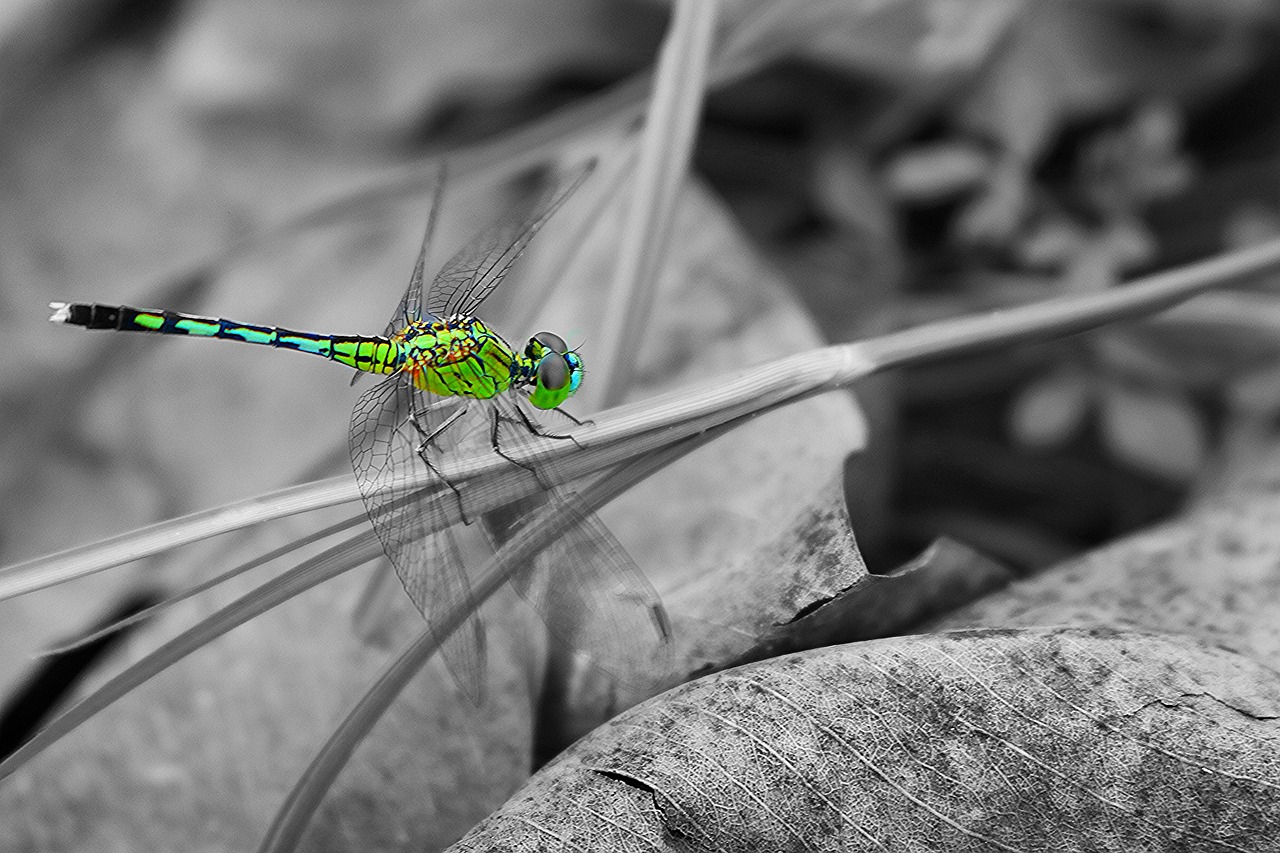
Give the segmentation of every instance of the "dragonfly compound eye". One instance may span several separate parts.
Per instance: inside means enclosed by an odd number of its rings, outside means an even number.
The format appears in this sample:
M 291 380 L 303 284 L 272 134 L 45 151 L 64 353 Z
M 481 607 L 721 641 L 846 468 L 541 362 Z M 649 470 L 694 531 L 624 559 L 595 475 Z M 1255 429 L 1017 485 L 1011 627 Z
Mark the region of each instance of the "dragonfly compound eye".
M 542 358 L 537 367 L 537 381 L 539 386 L 551 391 L 558 391 L 565 388 L 568 384 L 570 379 L 570 366 L 564 357 L 557 353 L 551 353 Z
M 575 353 L 570 352 L 561 354 L 544 350 L 544 354 L 538 362 L 534 378 L 534 387 L 530 395 L 530 400 L 536 407 L 544 409 L 554 409 L 564 403 L 579 387 L 582 374 L 582 363 Z
M 543 331 L 536 334 L 533 339 L 551 351 L 562 355 L 567 352 L 568 348 L 566 342 L 559 336 L 550 332 Z

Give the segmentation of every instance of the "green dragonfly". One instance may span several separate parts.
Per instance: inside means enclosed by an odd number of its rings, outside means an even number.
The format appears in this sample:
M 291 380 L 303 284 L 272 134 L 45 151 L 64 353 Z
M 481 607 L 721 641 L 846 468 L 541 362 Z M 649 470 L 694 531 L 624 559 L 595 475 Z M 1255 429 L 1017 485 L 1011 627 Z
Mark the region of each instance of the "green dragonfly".
M 549 461 L 516 463 L 507 453 L 539 437 L 568 438 L 544 425 L 550 414 L 578 422 L 558 407 L 578 390 L 583 374 L 583 360 L 556 334 L 541 331 L 516 350 L 475 315 L 481 304 L 501 285 L 514 262 L 545 223 L 591 173 L 590 162 L 545 198 L 524 220 L 491 227 L 459 250 L 427 285 L 425 270 L 443 194 L 443 172 L 437 181 L 426 231 L 406 293 L 382 336 L 325 335 L 167 311 L 81 303 L 51 303 L 51 321 L 90 328 L 218 338 L 314 354 L 386 378 L 360 396 L 352 415 L 348 442 L 354 471 L 372 526 L 407 593 L 432 629 L 439 615 L 472 595 L 467 569 L 438 495 L 442 485 L 453 489 L 466 522 L 465 495 L 441 474 L 441 459 L 465 446 L 485 448 L 519 467 L 572 523 L 565 534 L 538 557 L 533 571 L 522 571 L 512 583 L 537 608 L 552 632 L 589 651 L 602 667 L 624 680 L 656 646 L 669 638 L 668 622 L 659 597 L 627 553 L 599 519 L 550 483 L 560 483 Z M 463 691 L 476 702 L 483 696 L 484 636 L 480 620 L 472 617 L 463 629 L 442 640 L 442 655 Z M 490 535 L 515 532 L 529 506 L 521 504 L 483 519 Z

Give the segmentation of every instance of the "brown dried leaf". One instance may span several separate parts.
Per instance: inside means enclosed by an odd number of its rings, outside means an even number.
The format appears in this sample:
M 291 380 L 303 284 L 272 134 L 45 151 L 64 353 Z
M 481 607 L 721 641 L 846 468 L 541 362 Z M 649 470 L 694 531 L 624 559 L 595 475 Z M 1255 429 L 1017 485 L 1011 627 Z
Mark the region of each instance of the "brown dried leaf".
M 109 710 L 0 788 L 0 814 L 13 809 L 33 817 L 21 829 L 34 846 L 65 850 L 123 847 L 158 849 L 207 845 L 212 838 L 241 848 L 252 844 L 315 749 L 384 659 L 384 652 L 360 646 L 348 633 L 348 609 L 355 591 L 339 586 L 319 590 L 288 608 L 291 615 L 258 619 Z M 543 664 L 536 623 L 526 609 L 507 601 L 490 612 L 491 701 L 480 713 L 460 705 L 445 674 L 433 666 L 371 735 L 335 788 L 313 837 L 357 837 L 368 850 L 391 846 L 406 837 L 437 845 L 451 842 L 522 781 L 530 766 L 534 724 L 529 712 L 541 699 Z M 606 509 L 610 525 L 657 582 L 703 565 L 716 565 L 770 539 L 786 522 L 777 505 L 802 506 L 860 438 L 861 426 L 849 395 L 831 394 L 762 417 L 687 458 Z M 817 343 L 813 325 L 758 262 L 713 197 L 694 190 L 683 196 L 655 331 L 639 356 L 645 381 L 662 388 Z M 303 447 L 311 443 L 267 416 L 291 417 L 286 407 L 267 407 L 251 432 Z M 244 441 L 242 413 L 255 405 L 242 400 L 218 429 L 227 440 Z M 181 356 L 199 364 L 235 355 L 236 348 L 193 345 Z M 305 369 L 305 363 L 250 350 L 254 363 L 283 371 Z M 177 346 L 150 354 L 154 372 L 172 375 Z M 167 795 L 176 779 L 195 793 L 189 801 Z M 326 418 L 348 390 L 341 375 Z M 590 291 L 564 297 L 589 309 Z M 574 329 L 575 321 L 559 314 L 559 328 Z M 206 605 L 183 607 L 187 621 Z M 420 630 L 420 622 L 408 617 L 405 630 Z M 205 376 L 197 366 L 183 376 Z M 602 254 L 614 243 L 604 234 Z
M 740 559 L 715 563 L 664 597 L 674 623 L 674 645 L 664 662 L 671 666 L 666 684 L 678 683 L 733 665 L 795 651 L 901 633 L 928 618 L 948 612 L 1008 583 L 1012 576 L 1008 569 L 959 542 L 942 538 L 914 560 L 882 576 L 869 573 L 858 548 L 846 504 L 842 474 L 829 478 L 814 498 L 802 506 L 772 539 L 752 548 Z M 537 753 L 546 760 L 642 696 L 628 695 L 609 679 L 579 668 L 562 677 L 570 688 L 543 696 Z M 638 683 L 657 683 L 659 676 L 636 677 Z
M 1122 540 L 986 598 L 941 621 L 936 627 L 943 630 L 991 625 L 1103 624 L 1182 633 L 1241 652 L 1274 667 L 1280 659 L 1280 501 L 1273 492 L 1257 491 L 1219 499 L 1182 517 Z M 1251 489 L 1275 489 L 1274 466 L 1257 460 L 1244 475 L 1270 469 L 1272 481 L 1250 483 Z
M 776 659 L 711 676 L 668 692 L 624 714 L 576 745 L 453 848 L 457 851 L 574 849 L 649 850 L 1064 850 L 1256 850 L 1280 829 L 1280 676 L 1245 658 L 1179 638 L 1101 630 L 1043 629 L 963 633 L 878 640 Z

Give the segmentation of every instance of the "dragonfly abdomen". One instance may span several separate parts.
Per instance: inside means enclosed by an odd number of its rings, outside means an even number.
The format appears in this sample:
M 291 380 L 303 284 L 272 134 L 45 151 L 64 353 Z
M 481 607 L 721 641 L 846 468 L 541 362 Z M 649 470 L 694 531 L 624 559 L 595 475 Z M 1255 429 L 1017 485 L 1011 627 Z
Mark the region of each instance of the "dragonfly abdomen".
M 140 310 L 126 306 L 74 303 L 51 303 L 54 313 L 49 320 L 89 328 L 214 338 L 269 346 L 313 354 L 373 373 L 391 373 L 398 369 L 402 359 L 398 345 L 385 337 L 325 335 L 270 326 L 251 325 L 220 318 L 208 317 L 163 310 Z

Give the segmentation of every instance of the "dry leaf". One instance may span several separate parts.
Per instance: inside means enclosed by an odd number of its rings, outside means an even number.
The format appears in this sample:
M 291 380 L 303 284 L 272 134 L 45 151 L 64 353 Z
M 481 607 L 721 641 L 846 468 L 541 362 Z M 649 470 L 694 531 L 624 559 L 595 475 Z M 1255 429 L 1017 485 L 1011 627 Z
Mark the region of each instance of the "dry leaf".
M 62 851 L 128 845 L 147 849 L 197 846 L 215 838 L 242 847 L 252 844 L 324 736 L 383 660 L 383 652 L 362 647 L 347 633 L 354 592 L 338 583 L 291 605 L 288 616 L 264 616 L 112 708 L 0 787 L 0 811 L 22 810 L 24 838 L 43 839 Z M 529 711 L 537 705 L 543 668 L 536 624 L 521 606 L 505 602 L 490 610 L 491 702 L 480 713 L 460 705 L 445 674 L 434 666 L 421 676 L 364 745 L 322 811 L 315 838 L 349 836 L 372 848 L 408 839 L 447 844 L 495 806 L 527 774 L 536 738 Z M 736 556 L 774 535 L 788 520 L 777 505 L 802 506 L 861 437 L 860 423 L 847 395 L 830 394 L 762 417 L 694 454 L 607 509 L 612 528 L 657 580 Z M 681 201 L 679 235 L 663 284 L 667 295 L 640 371 L 659 388 L 817 343 L 814 328 L 762 267 L 712 198 L 693 191 Z M 166 791 L 179 782 L 193 791 L 190 800 L 168 797 Z M 190 358 L 214 358 L 213 347 L 195 343 Z M 284 370 L 305 361 L 261 358 Z M 106 818 L 84 822 L 71 818 L 87 809 Z M 180 611 L 186 620 L 207 606 L 195 604 Z M 254 430 L 270 432 L 270 422 L 255 421 Z
M 1236 494 L 1218 497 L 1181 517 L 1118 541 L 965 607 L 934 625 L 939 630 L 997 625 L 1104 624 L 1186 634 L 1244 654 L 1274 668 L 1280 660 L 1280 500 L 1275 496 L 1275 453 L 1269 466 L 1262 459 L 1236 474 L 1252 477 L 1270 469 L 1271 481 L 1252 479 Z
M 599 729 L 533 778 L 525 788 L 451 850 L 915 850 L 1260 850 L 1280 829 L 1280 676 L 1245 658 L 1179 638 L 1102 630 L 1042 629 L 1023 631 L 984 631 L 880 640 L 780 658 L 711 676 L 656 697 Z

